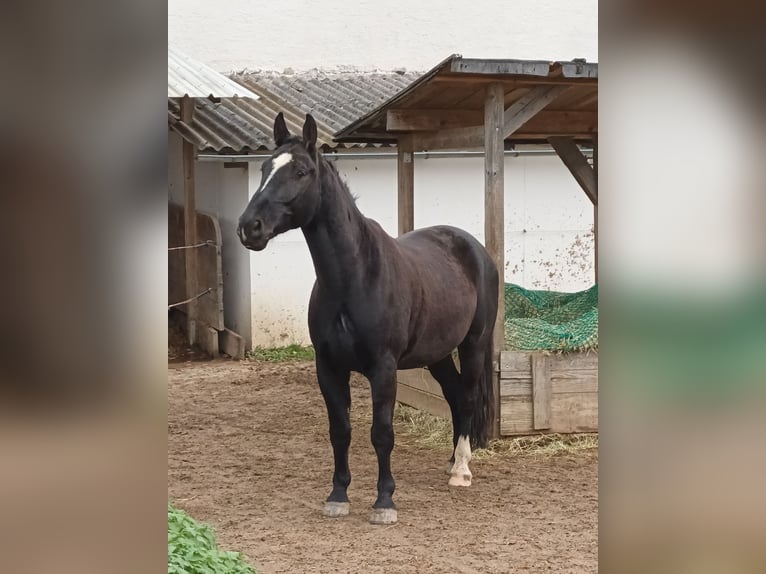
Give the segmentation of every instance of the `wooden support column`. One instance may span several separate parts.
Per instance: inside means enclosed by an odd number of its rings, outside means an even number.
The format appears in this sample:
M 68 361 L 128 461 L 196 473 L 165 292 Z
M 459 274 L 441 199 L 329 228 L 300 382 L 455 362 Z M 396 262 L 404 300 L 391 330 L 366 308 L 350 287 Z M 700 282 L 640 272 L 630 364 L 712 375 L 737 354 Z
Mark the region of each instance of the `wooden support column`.
M 197 243 L 195 180 L 195 168 L 196 150 L 194 145 L 184 139 L 183 143 L 182 158 L 184 181 L 184 245 L 193 245 Z M 186 295 L 190 299 L 198 294 L 197 275 L 197 249 L 185 249 L 185 273 Z M 187 335 L 190 344 L 195 344 L 196 338 L 197 300 L 192 300 L 186 305 L 187 319 Z M 185 96 L 181 100 L 180 108 L 182 121 L 190 126 L 193 118 L 194 102 L 192 98 Z
M 398 139 L 397 148 L 398 201 L 398 234 L 402 235 L 414 229 L 414 166 L 413 143 L 412 136 L 403 136 Z
M 485 247 L 496 264 L 499 274 L 498 313 L 493 334 L 495 355 L 494 360 L 499 367 L 500 352 L 504 349 L 504 275 L 505 261 L 504 238 L 504 90 L 502 84 L 496 83 L 488 86 L 486 91 L 484 127 L 485 169 Z M 500 403 L 499 368 L 494 378 L 496 407 L 494 421 L 490 435 L 498 438 L 500 431 Z

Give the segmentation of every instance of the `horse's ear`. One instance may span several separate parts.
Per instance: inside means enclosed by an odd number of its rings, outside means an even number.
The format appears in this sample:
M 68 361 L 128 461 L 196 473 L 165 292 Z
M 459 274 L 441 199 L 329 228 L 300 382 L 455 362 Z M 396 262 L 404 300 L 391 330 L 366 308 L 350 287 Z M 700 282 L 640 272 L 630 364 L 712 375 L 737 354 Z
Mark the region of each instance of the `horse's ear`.
M 315 120 L 311 114 L 306 114 L 306 120 L 303 127 L 303 140 L 306 147 L 312 157 L 316 156 L 317 128 Z
M 279 112 L 275 119 L 274 128 L 274 140 L 277 147 L 279 147 L 286 142 L 290 135 L 290 134 L 286 125 L 283 113 Z

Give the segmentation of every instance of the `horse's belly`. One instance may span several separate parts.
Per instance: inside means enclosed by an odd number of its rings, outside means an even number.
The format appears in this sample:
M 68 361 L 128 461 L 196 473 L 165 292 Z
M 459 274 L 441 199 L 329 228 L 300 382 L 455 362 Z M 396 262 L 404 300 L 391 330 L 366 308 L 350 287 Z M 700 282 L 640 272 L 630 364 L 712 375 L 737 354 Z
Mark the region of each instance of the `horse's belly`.
M 399 360 L 399 368 L 403 369 L 416 368 L 431 365 L 443 359 L 453 351 L 465 338 L 473 321 L 474 309 L 470 313 L 466 312 L 449 317 L 441 317 L 439 321 L 423 322 L 411 335 L 409 346 Z

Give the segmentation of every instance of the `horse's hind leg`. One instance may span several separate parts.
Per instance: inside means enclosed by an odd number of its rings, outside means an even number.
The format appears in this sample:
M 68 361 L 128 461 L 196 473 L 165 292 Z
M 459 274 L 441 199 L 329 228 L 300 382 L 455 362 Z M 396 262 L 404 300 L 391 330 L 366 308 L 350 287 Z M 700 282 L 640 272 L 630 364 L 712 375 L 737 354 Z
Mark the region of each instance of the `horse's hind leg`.
M 455 459 L 454 453 L 458 440 L 460 428 L 460 414 L 459 403 L 461 391 L 460 375 L 456 368 L 454 361 L 450 354 L 447 357 L 429 366 L 429 370 L 434 379 L 440 384 L 442 391 L 451 411 L 453 431 L 453 454 L 448 464 L 447 470 L 447 474 L 451 474 Z
M 334 457 L 333 488 L 325 503 L 324 510 L 324 515 L 328 517 L 338 517 L 348 515 L 350 506 L 347 491 L 351 478 L 348 463 L 348 452 L 351 436 L 351 430 L 349 414 L 350 404 L 350 389 L 349 384 L 350 374 L 348 370 L 338 371 L 331 368 L 330 363 L 318 354 L 316 363 L 319 386 L 326 403 L 329 421 L 329 431 Z
M 476 394 L 484 363 L 484 346 L 478 343 L 469 335 L 458 348 L 461 368 L 458 396 L 459 426 L 457 433 L 458 437 L 455 444 L 454 457 L 454 463 L 450 473 L 449 486 L 471 486 L 472 474 L 468 466 L 472 457 L 470 441 L 470 433 L 476 401 Z

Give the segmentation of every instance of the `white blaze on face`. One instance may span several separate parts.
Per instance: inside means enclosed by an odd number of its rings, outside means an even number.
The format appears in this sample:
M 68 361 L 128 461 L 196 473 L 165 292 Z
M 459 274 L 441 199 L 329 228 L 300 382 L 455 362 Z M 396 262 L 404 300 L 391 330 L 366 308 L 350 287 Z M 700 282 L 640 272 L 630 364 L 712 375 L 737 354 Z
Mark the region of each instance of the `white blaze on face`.
M 277 171 L 292 161 L 293 157 L 291 153 L 283 153 L 278 156 L 272 160 L 272 165 L 271 170 L 268 176 L 258 191 L 259 192 L 266 188 L 271 179 L 273 178 Z
M 467 436 L 460 436 L 457 443 L 454 454 L 455 461 L 450 473 L 451 477 L 448 484 L 455 486 L 470 486 L 472 475 L 468 465 L 471 459 L 471 453 L 470 442 Z

